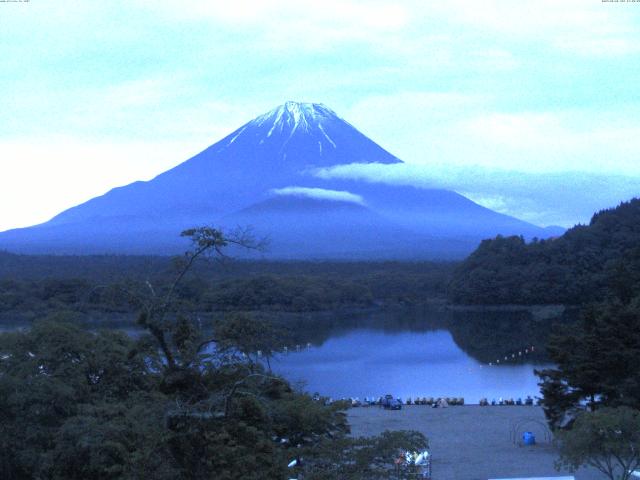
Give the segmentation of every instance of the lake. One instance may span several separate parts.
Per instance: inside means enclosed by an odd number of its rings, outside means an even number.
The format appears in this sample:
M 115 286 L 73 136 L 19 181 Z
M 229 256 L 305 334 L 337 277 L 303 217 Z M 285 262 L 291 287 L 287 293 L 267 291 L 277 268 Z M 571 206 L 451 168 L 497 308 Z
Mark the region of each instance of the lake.
M 340 324 L 340 328 L 330 328 L 324 335 L 324 339 L 311 344 L 302 344 L 277 357 L 271 364 L 274 370 L 311 393 L 316 392 L 335 398 L 356 397 L 377 397 L 389 393 L 402 399 L 420 397 L 464 397 L 467 403 L 477 403 L 483 396 L 489 399 L 534 397 L 540 395 L 534 370 L 549 366 L 543 353 L 550 326 L 549 322 L 532 320 L 523 312 L 423 312 L 378 315 Z
M 466 403 L 478 403 L 479 399 L 520 398 L 539 396 L 538 380 L 532 370 L 548 367 L 544 352 L 551 324 L 562 319 L 537 320 L 527 311 L 494 311 L 490 310 L 452 311 L 445 308 L 420 307 L 364 312 L 333 312 L 301 314 L 275 314 L 267 315 L 293 330 L 292 340 L 287 342 L 288 353 L 279 355 L 270 361 L 274 370 L 305 390 L 334 398 L 359 397 L 377 397 L 390 393 L 403 399 L 419 397 L 464 397 Z M 106 324 L 135 336 L 143 332 L 129 321 L 92 324 L 89 328 L 100 328 Z M 27 323 L 1 322 L 0 332 L 28 327 Z

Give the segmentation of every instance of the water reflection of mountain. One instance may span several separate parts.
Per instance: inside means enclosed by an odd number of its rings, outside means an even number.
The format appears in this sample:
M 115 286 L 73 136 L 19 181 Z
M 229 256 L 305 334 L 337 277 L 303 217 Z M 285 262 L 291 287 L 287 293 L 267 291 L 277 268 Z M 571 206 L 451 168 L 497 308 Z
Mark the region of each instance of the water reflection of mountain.
M 387 308 L 366 311 L 360 310 L 348 311 L 344 310 L 307 313 L 259 313 L 258 315 L 275 323 L 289 331 L 289 343 L 310 343 L 317 346 L 321 345 L 330 338 L 336 338 L 358 329 L 367 329 L 380 330 L 388 333 L 412 331 L 421 332 L 447 328 L 447 313 L 442 314 L 433 309 L 423 308 Z
M 423 332 L 439 330 L 446 330 L 450 332 L 457 346 L 474 359 L 483 363 L 494 363 L 499 359 L 501 364 L 527 363 L 544 363 L 548 361 L 546 354 L 546 345 L 554 324 L 572 322 L 572 313 L 565 313 L 556 317 L 541 319 L 536 318 L 529 310 L 486 310 L 460 311 L 450 310 L 444 307 L 421 307 L 389 309 L 367 312 L 329 312 L 309 314 L 280 314 L 272 319 L 287 328 L 290 332 L 289 345 L 305 345 L 309 343 L 318 347 L 329 339 L 343 336 L 354 330 L 363 329 L 382 331 L 390 335 L 403 332 Z
M 452 320 L 448 323 L 448 328 L 456 344 L 469 355 L 483 363 L 504 363 L 506 358 L 506 363 L 533 362 L 546 362 L 546 347 L 554 320 L 533 320 L 527 311 L 505 312 L 454 312 Z

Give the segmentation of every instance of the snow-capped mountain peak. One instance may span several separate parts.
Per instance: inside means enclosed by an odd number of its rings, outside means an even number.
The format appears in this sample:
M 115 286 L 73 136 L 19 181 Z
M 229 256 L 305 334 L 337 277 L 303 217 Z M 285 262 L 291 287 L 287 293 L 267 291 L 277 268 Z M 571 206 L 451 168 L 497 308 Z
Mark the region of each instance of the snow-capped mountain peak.
M 294 132 L 299 129 L 306 131 L 321 126 L 323 121 L 330 121 L 341 120 L 336 113 L 324 105 L 319 103 L 304 103 L 292 101 L 288 101 L 283 104 L 268 112 L 256 118 L 249 123 L 260 127 L 270 126 L 267 136 L 271 136 L 276 129 L 281 132 L 287 130 Z
M 276 162 L 270 166 L 280 169 L 286 165 L 293 166 L 299 170 L 317 166 L 326 166 L 357 162 L 395 163 L 400 161 L 363 135 L 324 104 L 289 101 L 255 118 L 222 140 L 217 147 L 217 152 L 230 157 L 236 152 L 242 151 L 242 158 L 248 158 L 269 156 Z M 255 152 L 250 154 L 247 149 Z

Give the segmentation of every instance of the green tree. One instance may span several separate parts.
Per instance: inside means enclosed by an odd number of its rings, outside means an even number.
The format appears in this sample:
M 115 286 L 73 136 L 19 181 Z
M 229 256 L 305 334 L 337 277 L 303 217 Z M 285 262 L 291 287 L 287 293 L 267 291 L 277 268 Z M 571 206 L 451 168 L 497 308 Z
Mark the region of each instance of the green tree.
M 264 357 L 270 370 L 270 359 L 276 354 L 282 351 L 287 339 L 287 335 L 285 331 L 276 327 L 270 322 L 255 317 L 247 313 L 230 313 L 214 324 L 214 332 L 213 339 L 219 352 L 228 355 L 240 354 L 249 364 L 251 369 L 258 364 L 260 358 Z
M 373 437 L 362 437 L 354 439 L 346 438 L 323 441 L 311 450 L 307 449 L 302 457 L 304 461 L 302 471 L 305 479 L 314 480 L 327 480 L 331 479 L 350 480 L 379 480 L 391 478 L 417 478 L 411 475 L 412 466 L 398 467 L 394 461 L 408 451 L 413 452 L 421 452 L 429 447 L 428 440 L 420 432 L 412 431 L 385 431 L 381 435 Z
M 557 468 L 566 467 L 575 470 L 582 466 L 591 466 L 597 469 L 611 480 L 626 480 L 630 478 L 632 472 L 640 467 L 640 412 L 627 407 L 610 408 L 606 407 L 593 412 L 585 412 L 578 416 L 571 430 L 559 433 L 560 458 L 557 464 Z
M 537 372 L 541 379 L 541 386 L 544 397 L 542 403 L 551 426 L 557 427 L 564 414 L 581 408 L 585 402 L 590 409 L 595 409 L 601 406 L 628 406 L 640 410 L 640 371 L 637 367 L 637 360 L 640 354 L 640 298 L 636 298 L 626 305 L 615 299 L 586 309 L 580 323 L 562 329 L 551 337 L 548 349 L 550 358 L 558 367 Z
M 27 332 L 3 333 L 0 337 L 0 477 L 23 479 L 37 478 L 94 478 L 98 479 L 134 478 L 133 471 L 137 470 L 158 478 L 165 478 L 153 467 L 163 463 L 163 469 L 171 471 L 171 465 L 162 459 L 163 451 L 152 446 L 162 437 L 162 426 L 166 399 L 156 391 L 160 381 L 147 361 L 154 352 L 134 347 L 134 341 L 122 333 L 111 331 L 91 333 L 71 324 L 39 321 Z

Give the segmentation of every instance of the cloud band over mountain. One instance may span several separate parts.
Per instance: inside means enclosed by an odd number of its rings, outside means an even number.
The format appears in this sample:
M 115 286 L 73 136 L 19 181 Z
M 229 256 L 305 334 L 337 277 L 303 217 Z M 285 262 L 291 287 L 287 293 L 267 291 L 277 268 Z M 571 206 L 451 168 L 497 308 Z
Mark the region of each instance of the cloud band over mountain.
M 364 200 L 361 195 L 359 195 L 346 191 L 341 191 L 318 188 L 311 188 L 295 186 L 283 187 L 285 188 L 272 189 L 270 193 L 283 196 L 298 196 L 324 200 L 348 202 L 357 204 L 364 205 Z
M 376 183 L 410 186 L 421 188 L 440 188 L 455 191 L 488 208 L 541 225 L 558 225 L 569 227 L 577 223 L 587 223 L 594 211 L 617 205 L 623 199 L 640 195 L 640 177 L 577 172 L 535 173 L 455 165 L 419 165 L 403 163 L 386 165 L 375 163 L 365 164 L 353 163 L 314 170 L 309 174 L 324 179 L 348 179 Z

